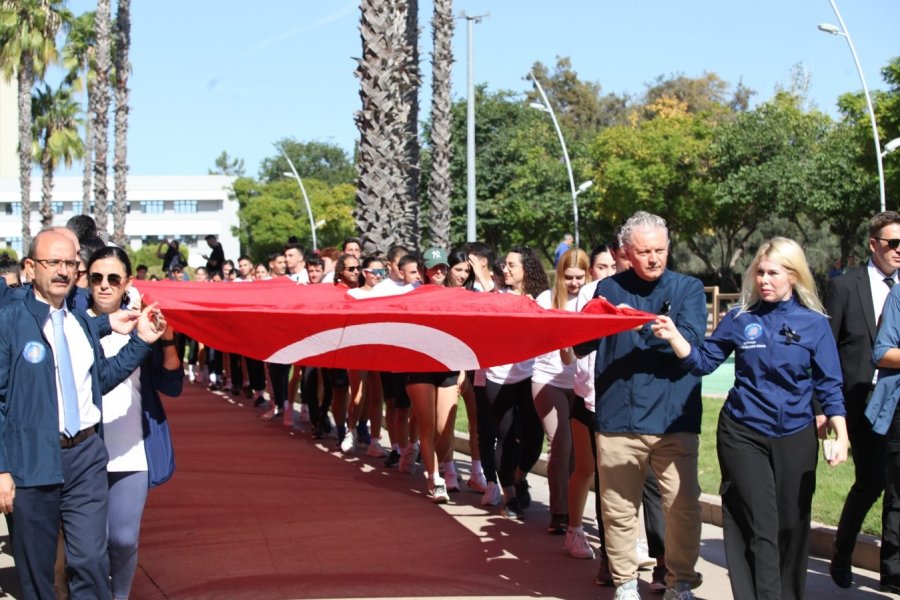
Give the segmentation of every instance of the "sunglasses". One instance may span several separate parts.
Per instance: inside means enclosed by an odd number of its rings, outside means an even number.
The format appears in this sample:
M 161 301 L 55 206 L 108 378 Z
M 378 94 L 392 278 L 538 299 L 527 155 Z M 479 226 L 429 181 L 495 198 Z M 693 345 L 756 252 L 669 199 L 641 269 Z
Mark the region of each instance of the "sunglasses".
M 384 277 L 386 273 L 385 269 L 374 269 L 368 268 L 363 271 L 374 276 L 379 277 Z
M 874 238 L 880 241 L 886 242 L 886 245 L 892 250 L 896 250 L 900 245 L 900 239 L 894 238 L 890 239 L 873 236 Z
M 105 277 L 111 287 L 118 287 L 122 282 L 122 276 L 118 274 L 110 274 L 106 275 L 102 273 L 90 273 L 90 283 L 93 285 L 101 285 Z
M 354 272 L 358 272 L 359 270 L 359 266 L 349 266 L 344 268 L 347 271 Z

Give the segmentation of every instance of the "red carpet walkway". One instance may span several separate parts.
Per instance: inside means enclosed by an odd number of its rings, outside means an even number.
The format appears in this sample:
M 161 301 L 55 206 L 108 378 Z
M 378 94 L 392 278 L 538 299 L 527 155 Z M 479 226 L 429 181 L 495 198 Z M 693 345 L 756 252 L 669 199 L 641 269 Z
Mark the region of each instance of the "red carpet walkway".
M 302 433 L 295 436 L 280 423 L 260 423 L 252 408 L 232 405 L 225 399 L 186 385 L 183 397 L 166 402 L 176 447 L 177 470 L 173 480 L 151 492 L 144 518 L 138 571 L 133 598 L 295 598 L 475 596 L 597 597 L 598 589 L 591 581 L 597 562 L 572 560 L 562 553 L 562 539 L 541 533 L 537 545 L 525 525 L 505 520 L 478 506 L 479 495 L 464 491 L 453 495 L 454 504 L 445 509 L 459 517 L 455 519 L 422 497 L 423 479 L 382 468 L 380 459 L 346 458 L 323 450 Z M 466 515 L 474 516 L 480 530 L 476 534 L 465 526 Z M 546 510 L 538 510 L 534 517 L 543 532 Z

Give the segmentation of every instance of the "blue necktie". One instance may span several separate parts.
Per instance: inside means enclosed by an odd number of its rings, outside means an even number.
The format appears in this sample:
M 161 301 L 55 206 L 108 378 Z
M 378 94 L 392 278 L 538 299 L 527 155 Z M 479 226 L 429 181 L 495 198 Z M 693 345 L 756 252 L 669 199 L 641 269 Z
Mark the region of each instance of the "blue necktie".
M 80 430 L 80 416 L 78 404 L 77 390 L 70 353 L 64 331 L 64 321 L 65 313 L 61 310 L 52 312 L 51 317 L 54 333 L 56 356 L 63 401 L 65 432 L 69 437 L 75 436 Z

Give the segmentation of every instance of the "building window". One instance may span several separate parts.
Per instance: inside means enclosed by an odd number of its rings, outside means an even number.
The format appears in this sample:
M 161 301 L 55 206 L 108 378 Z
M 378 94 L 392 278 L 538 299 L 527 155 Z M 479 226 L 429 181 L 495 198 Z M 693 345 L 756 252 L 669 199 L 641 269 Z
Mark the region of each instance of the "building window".
M 59 201 L 54 201 L 50 203 L 51 209 L 54 214 L 62 214 L 64 210 L 64 203 Z
M 10 215 L 21 216 L 21 203 L 17 202 L 12 203 L 7 203 L 5 206 L 5 214 Z
M 21 237 L 12 237 L 10 238 L 6 238 L 5 243 L 7 248 L 13 249 L 18 255 L 21 258 L 23 254 L 22 244 L 23 242 Z
M 164 211 L 164 201 L 141 201 L 141 212 L 147 214 L 162 214 Z
M 174 212 L 179 213 L 197 213 L 197 201 L 193 200 L 176 200 L 173 204 Z

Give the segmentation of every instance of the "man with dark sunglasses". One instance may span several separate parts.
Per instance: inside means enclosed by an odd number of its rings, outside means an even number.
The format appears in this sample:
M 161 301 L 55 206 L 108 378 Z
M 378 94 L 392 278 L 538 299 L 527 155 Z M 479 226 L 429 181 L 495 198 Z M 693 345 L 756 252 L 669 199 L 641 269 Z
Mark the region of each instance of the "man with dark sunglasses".
M 836 533 L 830 570 L 833 581 L 841 588 L 849 588 L 853 581 L 851 558 L 857 537 L 866 514 L 885 490 L 885 459 L 899 462 L 897 453 L 885 455 L 884 437 L 874 432 L 864 413 L 876 376 L 872 361 L 872 350 L 884 303 L 892 286 L 897 282 L 900 265 L 900 212 L 887 211 L 875 215 L 868 223 L 868 243 L 872 256 L 865 267 L 851 270 L 829 282 L 825 297 L 825 306 L 838 347 L 843 378 L 843 390 L 847 415 L 847 424 L 855 471 L 855 481 L 847 496 Z M 895 527 L 893 533 L 883 532 L 889 539 L 882 541 L 882 584 L 889 580 L 900 590 L 900 531 Z M 895 572 L 885 572 L 884 559 L 886 544 L 893 545 Z M 887 493 L 884 500 L 886 508 L 889 501 Z

